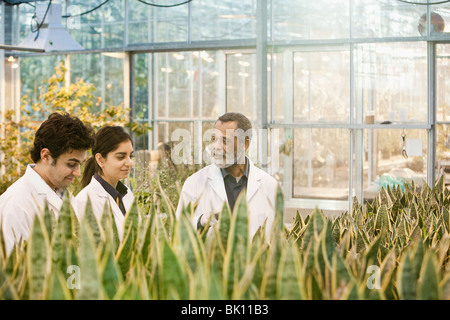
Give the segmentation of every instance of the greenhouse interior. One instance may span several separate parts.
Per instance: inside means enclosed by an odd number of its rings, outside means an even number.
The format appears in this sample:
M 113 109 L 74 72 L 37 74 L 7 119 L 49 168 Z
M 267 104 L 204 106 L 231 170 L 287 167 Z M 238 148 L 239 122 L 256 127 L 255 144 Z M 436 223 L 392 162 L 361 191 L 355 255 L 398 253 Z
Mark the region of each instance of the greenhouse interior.
M 439 177 L 450 172 L 450 144 L 448 95 L 449 83 L 447 77 L 450 53 L 450 6 L 447 2 L 387 0 L 374 1 L 352 0 L 343 1 L 321 0 L 316 1 L 236 0 L 149 1 L 131 0 L 92 1 L 43 1 L 1 0 L 0 101 L 3 122 L 5 112 L 12 109 L 19 118 L 24 95 L 28 98 L 28 106 L 40 100 L 41 88 L 54 73 L 59 63 L 63 60 L 65 84 L 81 80 L 94 86 L 98 113 L 110 106 L 123 106 L 130 109 L 129 116 L 140 124 L 147 124 L 152 130 L 135 137 L 136 156 L 149 159 L 158 146 L 178 143 L 176 130 L 181 128 L 190 131 L 191 156 L 182 158 L 185 164 L 203 164 L 206 143 L 204 134 L 224 112 L 242 112 L 251 120 L 257 139 L 253 139 L 249 154 L 253 161 L 279 181 L 284 191 L 287 222 L 297 210 L 308 212 L 317 207 L 333 215 L 349 210 L 355 196 L 360 202 L 374 199 L 382 186 L 411 182 L 433 185 Z
M 0 223 L 0 299 L 58 299 L 239 300 L 450 299 L 450 93 L 450 0 L 97 0 L 0 0 Z M 68 191 L 77 198 L 85 192 L 85 208 L 74 208 L 64 188 L 49 184 L 40 171 L 44 162 L 48 169 L 60 164 L 45 145 L 33 165 L 29 155 L 36 130 L 55 111 L 74 115 L 96 130 L 108 126 L 126 128 L 125 154 L 134 165 L 112 183 L 105 181 L 101 170 L 89 176 L 109 193 L 114 208 L 105 206 L 99 211 L 78 178 L 70 176 Z M 211 164 L 212 129 L 230 122 L 217 119 L 227 113 L 240 113 L 250 120 L 252 137 L 246 150 L 248 160 L 238 176 Z M 53 210 L 47 197 L 33 216 L 25 216 L 26 229 L 13 226 L 24 212 L 4 208 L 18 208 L 8 197 L 28 173 L 40 176 L 60 206 Z M 224 195 L 222 207 L 207 208 L 200 195 L 182 208 L 181 196 L 210 191 L 216 186 L 198 178 L 210 168 L 217 170 Z M 77 166 L 94 158 L 97 165 L 108 156 L 72 147 Z M 214 312 L 194 303 L 163 311 L 180 315 Z M 272 304 L 241 305 L 244 312 L 275 315 Z M 258 173 L 263 192 L 247 191 L 247 182 Z M 242 189 L 231 195 L 228 173 Z M 135 202 L 123 205 L 130 189 Z M 229 314 L 223 304 L 215 311 Z M 225 205 L 232 198 L 234 208 Z

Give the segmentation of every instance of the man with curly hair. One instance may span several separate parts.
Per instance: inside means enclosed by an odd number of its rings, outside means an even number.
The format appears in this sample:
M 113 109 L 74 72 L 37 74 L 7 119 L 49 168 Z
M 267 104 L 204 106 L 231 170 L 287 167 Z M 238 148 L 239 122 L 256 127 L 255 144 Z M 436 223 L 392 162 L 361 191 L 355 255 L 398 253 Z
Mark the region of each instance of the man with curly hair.
M 31 158 L 34 163 L 27 166 L 25 174 L 10 186 L 0 197 L 0 217 L 7 255 L 11 252 L 15 244 L 23 240 L 27 240 L 31 232 L 33 222 L 36 214 L 40 214 L 44 212 L 46 205 L 57 217 L 62 206 L 64 197 L 68 196 L 66 190 L 76 176 L 80 176 L 80 166 L 86 159 L 88 150 L 93 146 L 93 130 L 82 123 L 79 119 L 68 114 L 52 113 L 41 125 L 36 132 L 33 145 L 30 151 Z

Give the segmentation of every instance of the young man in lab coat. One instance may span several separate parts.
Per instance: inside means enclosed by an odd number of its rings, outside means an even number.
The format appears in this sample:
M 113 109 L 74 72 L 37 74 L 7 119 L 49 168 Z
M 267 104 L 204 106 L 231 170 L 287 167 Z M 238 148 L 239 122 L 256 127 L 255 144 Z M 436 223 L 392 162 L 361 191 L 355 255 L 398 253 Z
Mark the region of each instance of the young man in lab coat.
M 197 205 L 194 213 L 193 224 L 200 228 L 204 227 L 220 213 L 225 202 L 233 212 L 237 197 L 245 188 L 249 217 L 249 238 L 253 237 L 259 227 L 263 225 L 266 220 L 266 233 L 268 234 L 275 216 L 275 201 L 278 182 L 266 172 L 256 167 L 245 154 L 250 144 L 252 133 L 252 127 L 250 121 L 243 115 L 239 113 L 226 113 L 216 121 L 211 143 L 213 164 L 203 168 L 187 178 L 182 188 L 176 214 L 176 218 L 180 217 L 182 209 L 190 203 Z
M 21 240 L 27 240 L 31 232 L 33 222 L 36 214 L 42 214 L 46 205 L 57 217 L 63 203 L 64 196 L 69 196 L 65 191 L 75 177 L 80 175 L 80 165 L 85 161 L 88 151 L 94 142 L 92 129 L 84 125 L 78 118 L 65 114 L 53 113 L 41 125 L 36 132 L 33 145 L 30 151 L 31 158 L 34 163 L 27 166 L 25 174 L 9 187 L 0 197 L 0 218 L 7 254 L 11 252 L 15 244 Z

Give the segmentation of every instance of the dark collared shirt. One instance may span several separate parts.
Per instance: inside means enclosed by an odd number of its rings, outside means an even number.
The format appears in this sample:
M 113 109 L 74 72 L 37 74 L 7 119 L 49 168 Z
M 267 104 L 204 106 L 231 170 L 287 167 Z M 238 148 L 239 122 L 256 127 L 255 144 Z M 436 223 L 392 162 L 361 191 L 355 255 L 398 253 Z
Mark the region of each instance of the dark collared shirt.
M 128 191 L 127 187 L 121 182 L 119 180 L 116 189 L 112 186 L 96 173 L 94 177 L 103 187 L 112 197 L 119 206 L 119 207 L 121 211 L 125 216 L 126 212 L 122 199 L 127 193 Z
M 231 212 L 232 212 L 237 199 L 242 190 L 247 188 L 248 177 L 249 173 L 249 162 L 247 158 L 246 159 L 245 166 L 243 174 L 239 181 L 236 181 L 236 178 L 229 173 L 225 168 L 221 168 L 222 175 L 224 179 L 224 182 L 228 200 L 228 203 L 230 207 Z

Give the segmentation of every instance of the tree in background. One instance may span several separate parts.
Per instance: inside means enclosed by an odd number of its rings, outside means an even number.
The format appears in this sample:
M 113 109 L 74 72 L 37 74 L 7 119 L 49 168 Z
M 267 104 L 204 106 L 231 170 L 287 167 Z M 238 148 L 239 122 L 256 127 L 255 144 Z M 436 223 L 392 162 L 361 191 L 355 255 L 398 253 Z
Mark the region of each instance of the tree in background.
M 0 163 L 1 174 L 0 181 L 0 194 L 4 192 L 11 184 L 24 174 L 27 164 L 32 162 L 29 154 L 29 150 L 33 141 L 35 132 L 42 122 L 53 112 L 66 112 L 79 118 L 85 123 L 91 126 L 96 130 L 106 125 L 118 125 L 126 127 L 135 135 L 139 136 L 152 129 L 148 125 L 139 123 L 130 118 L 130 109 L 121 104 L 117 106 L 106 105 L 102 111 L 100 105 L 102 101 L 101 97 L 95 97 L 94 93 L 96 89 L 94 85 L 79 79 L 74 83 L 66 85 L 65 80 L 65 71 L 64 60 L 55 69 L 55 73 L 41 86 L 39 98 L 36 103 L 31 103 L 31 98 L 27 96 L 22 97 L 19 118 L 14 110 L 10 110 L 5 113 L 0 135 L 0 150 L 2 155 Z M 80 181 L 76 178 L 71 187 L 71 191 L 76 194 L 80 187 Z

